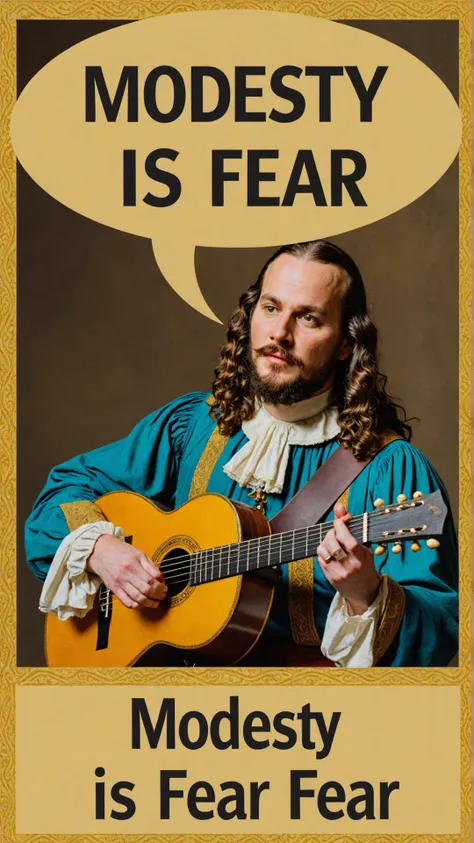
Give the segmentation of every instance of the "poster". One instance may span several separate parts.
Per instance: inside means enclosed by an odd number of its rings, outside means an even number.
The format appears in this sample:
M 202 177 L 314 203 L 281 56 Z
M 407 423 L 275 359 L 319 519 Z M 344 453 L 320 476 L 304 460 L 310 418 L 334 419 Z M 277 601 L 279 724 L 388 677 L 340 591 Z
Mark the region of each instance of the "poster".
M 470 779 L 469 644 L 470 470 L 469 456 L 470 322 L 469 187 L 470 183 L 469 6 L 460 0 L 452 3 L 375 3 L 369 11 L 355 3 L 281 3 L 161 4 L 6 2 L 2 5 L 2 287 L 1 328 L 2 566 L 2 640 L 3 832 L 5 840 L 101 840 L 233 837 L 250 840 L 319 839 L 468 840 Z M 315 125 L 324 136 L 326 159 L 318 158 L 318 232 L 346 250 L 361 268 L 382 345 L 382 362 L 391 390 L 414 418 L 414 444 L 431 459 L 446 483 L 456 520 L 461 559 L 459 657 L 448 666 L 324 670 L 300 667 L 46 668 L 38 582 L 24 564 L 23 525 L 52 465 L 125 436 L 145 415 L 187 391 L 209 391 L 227 323 L 241 293 L 280 244 L 312 238 L 307 221 L 308 195 L 290 195 L 290 176 L 298 148 L 310 146 Z M 373 99 L 373 137 L 366 160 L 381 167 L 362 176 L 358 186 L 371 197 L 365 208 L 346 193 L 339 204 L 328 149 L 357 149 L 367 138 L 354 86 L 346 115 L 338 116 L 338 84 L 348 85 L 348 74 L 332 78 L 331 120 L 324 113 L 322 91 L 309 73 L 304 77 L 305 113 L 291 123 L 266 120 L 236 120 L 231 108 L 217 121 L 154 123 L 140 94 L 137 113 L 106 124 L 100 139 L 74 72 L 83 44 L 101 45 L 91 64 L 105 67 L 108 51 L 131 49 L 126 64 L 140 63 L 140 49 L 158 42 L 167 66 L 191 63 L 223 68 L 231 85 L 233 65 L 265 66 L 246 86 L 269 85 L 271 67 L 356 66 L 356 59 L 331 59 L 332 41 L 314 30 L 321 52 L 311 56 L 312 28 L 333 23 L 354 44 L 356 57 L 374 50 L 374 64 L 393 69 L 395 110 L 377 121 L 377 94 Z M 239 707 L 239 743 L 226 752 L 182 727 L 167 746 L 134 745 L 133 720 L 141 705 L 144 698 L 154 722 L 165 699 L 180 723 L 189 711 L 199 710 L 206 723 Z M 152 232 L 141 195 L 154 189 L 145 161 L 156 145 L 177 150 L 182 194 Z M 280 711 L 290 711 L 302 725 L 307 704 L 319 725 L 308 748 L 301 730 L 289 752 L 247 740 L 243 722 L 253 711 L 268 712 L 272 724 Z M 208 165 L 212 147 L 238 150 L 235 178 L 213 181 Z M 249 188 L 250 148 L 280 151 L 260 169 L 277 175 Z M 418 83 L 440 107 L 430 112 L 436 131 L 428 131 L 409 96 Z M 246 10 L 254 19 L 234 18 L 235 58 L 226 52 L 226 25 L 208 13 L 235 14 Z M 373 816 L 350 803 L 355 782 L 373 787 Z M 220 788 L 231 779 L 242 785 L 234 816 L 227 818 Z M 12 144 L 10 124 L 16 99 L 36 77 L 29 109 L 16 112 Z M 36 74 L 61 55 L 65 65 L 44 84 Z M 249 208 L 249 192 L 279 198 L 279 204 Z M 165 770 L 179 772 L 167 784 L 184 792 L 164 805 Z M 42 113 L 50 120 L 44 131 L 28 131 Z M 410 57 L 432 72 L 419 82 Z M 459 116 L 463 134 L 456 146 L 450 126 Z M 249 96 L 243 111 L 258 112 L 260 98 Z M 148 20 L 157 30 L 125 32 Z M 180 30 L 179 16 L 197 16 Z M 69 123 L 68 102 L 78 124 Z M 137 91 L 147 89 L 140 75 Z M 125 160 L 123 149 L 137 150 Z

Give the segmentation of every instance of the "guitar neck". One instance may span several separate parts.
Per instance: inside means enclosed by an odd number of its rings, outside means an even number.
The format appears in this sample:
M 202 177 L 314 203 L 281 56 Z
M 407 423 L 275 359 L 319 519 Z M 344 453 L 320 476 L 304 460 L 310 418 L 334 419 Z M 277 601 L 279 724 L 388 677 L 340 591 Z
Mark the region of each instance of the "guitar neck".
M 189 556 L 191 585 L 196 585 L 277 565 L 316 555 L 317 548 L 327 534 L 334 526 L 334 520 L 289 531 L 199 551 Z M 347 523 L 351 533 L 361 544 L 412 540 L 440 535 L 446 512 L 446 508 L 439 491 L 424 497 L 378 509 L 353 518 Z
M 245 573 L 315 555 L 317 547 L 333 524 L 326 523 L 278 534 L 266 536 L 200 551 L 191 555 L 191 583 L 195 585 Z

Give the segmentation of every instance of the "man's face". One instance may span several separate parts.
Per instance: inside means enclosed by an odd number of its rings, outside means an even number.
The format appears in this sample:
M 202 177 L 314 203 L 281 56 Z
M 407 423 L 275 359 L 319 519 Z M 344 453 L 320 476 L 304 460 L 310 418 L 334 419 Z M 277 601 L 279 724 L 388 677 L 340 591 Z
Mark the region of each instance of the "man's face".
M 253 388 L 266 404 L 291 404 L 322 392 L 330 386 L 336 362 L 346 358 L 351 352 L 351 347 L 341 336 L 341 300 L 347 284 L 345 274 L 339 267 L 283 254 L 271 264 L 265 276 L 260 297 L 251 318 L 251 361 Z

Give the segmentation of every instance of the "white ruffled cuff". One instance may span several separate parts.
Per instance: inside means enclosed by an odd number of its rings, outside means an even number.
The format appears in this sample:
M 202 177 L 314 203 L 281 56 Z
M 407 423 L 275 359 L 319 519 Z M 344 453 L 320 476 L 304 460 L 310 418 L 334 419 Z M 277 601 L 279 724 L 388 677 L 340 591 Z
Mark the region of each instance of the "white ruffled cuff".
M 55 614 L 59 620 L 66 620 L 74 616 L 83 617 L 92 607 L 95 595 L 101 583 L 101 579 L 96 575 L 86 570 L 86 563 L 94 548 L 95 543 L 102 534 L 109 534 L 123 539 L 122 529 L 106 521 L 98 521 L 80 526 L 65 537 L 55 555 L 42 589 L 39 605 L 40 612 Z
M 337 591 L 334 597 L 329 610 L 321 646 L 322 653 L 329 659 L 335 662 L 342 667 L 373 667 L 373 647 L 379 621 L 384 610 L 388 594 L 388 587 L 387 578 L 383 575 L 378 594 L 369 608 L 361 615 L 349 615 L 345 599 Z

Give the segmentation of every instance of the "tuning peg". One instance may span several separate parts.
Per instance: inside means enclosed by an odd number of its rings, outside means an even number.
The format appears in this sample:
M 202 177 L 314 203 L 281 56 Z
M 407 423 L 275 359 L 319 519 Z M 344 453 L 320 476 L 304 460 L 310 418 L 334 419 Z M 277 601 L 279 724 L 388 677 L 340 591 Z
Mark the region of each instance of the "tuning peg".
M 375 550 L 374 552 L 376 556 L 384 554 L 386 550 L 386 549 L 385 545 L 381 544 L 379 544 Z
M 413 499 L 417 499 L 423 496 L 423 493 L 420 491 L 415 491 L 415 493 L 413 495 Z
M 400 553 L 402 550 L 402 546 L 400 542 L 396 542 L 392 547 L 392 552 L 396 554 Z
M 373 503 L 374 508 L 378 508 L 382 506 L 384 506 L 384 502 L 381 498 L 377 498 Z
M 397 501 L 399 504 L 402 503 L 407 500 L 407 496 L 403 494 L 401 494 L 397 496 Z
M 418 542 L 414 541 L 411 545 L 411 550 L 414 552 L 418 552 L 421 548 L 420 544 Z
M 429 538 L 427 541 L 427 545 L 430 549 L 434 549 L 439 547 L 440 545 L 439 541 L 437 539 L 433 538 Z

